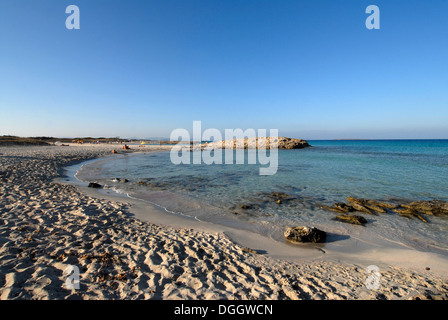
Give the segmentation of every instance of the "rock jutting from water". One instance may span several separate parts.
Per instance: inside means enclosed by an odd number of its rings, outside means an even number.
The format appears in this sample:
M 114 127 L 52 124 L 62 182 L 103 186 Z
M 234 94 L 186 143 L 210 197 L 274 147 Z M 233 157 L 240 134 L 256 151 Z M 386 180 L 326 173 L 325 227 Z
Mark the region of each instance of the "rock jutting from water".
M 431 201 L 416 201 L 411 203 L 407 205 L 402 205 L 402 207 L 409 208 L 414 210 L 428 215 L 441 216 L 448 216 L 448 202 L 440 200 L 433 200 Z
M 392 204 L 378 201 L 374 200 L 364 199 L 351 197 L 347 197 L 349 204 L 343 203 L 334 203 L 333 207 L 325 206 L 321 206 L 321 208 L 341 213 L 356 212 L 360 212 L 369 214 L 374 215 L 378 213 L 387 213 L 387 209 L 394 209 L 399 207 L 399 205 Z
M 342 215 L 338 215 L 335 219 L 339 221 L 351 224 L 358 225 L 363 225 L 367 223 L 367 220 L 363 217 L 358 215 L 354 215 L 340 214 Z
M 400 216 L 408 218 L 416 218 L 426 223 L 429 221 L 421 215 L 442 216 L 448 216 L 448 202 L 440 200 L 427 200 L 410 202 L 403 202 L 396 200 L 392 203 L 378 201 L 374 200 L 350 197 L 346 197 L 349 204 L 341 203 L 335 203 L 332 207 L 328 206 L 321 206 L 322 209 L 330 210 L 339 213 L 345 214 L 349 212 L 358 212 L 370 214 L 387 213 L 398 213 Z
M 363 211 L 367 213 L 372 213 L 372 211 L 378 213 L 386 213 L 386 210 L 382 207 L 385 206 L 381 203 L 377 201 L 372 200 L 360 199 L 352 197 L 347 197 L 347 201 L 349 201 L 352 206 L 356 209 L 357 207 L 362 209 L 357 211 Z M 386 207 L 390 206 L 386 204 Z
M 279 149 L 301 149 L 306 148 L 311 146 L 306 140 L 284 137 L 258 137 L 260 138 L 253 137 L 255 138 L 250 138 L 234 139 L 212 142 L 201 145 L 201 148 L 228 149 L 271 149 L 271 144 L 273 147 L 276 143 Z
M 418 213 L 417 211 L 410 208 L 400 207 L 401 208 L 393 209 L 391 210 L 399 214 L 400 216 L 408 218 L 417 218 L 426 223 L 429 220 L 427 220 Z

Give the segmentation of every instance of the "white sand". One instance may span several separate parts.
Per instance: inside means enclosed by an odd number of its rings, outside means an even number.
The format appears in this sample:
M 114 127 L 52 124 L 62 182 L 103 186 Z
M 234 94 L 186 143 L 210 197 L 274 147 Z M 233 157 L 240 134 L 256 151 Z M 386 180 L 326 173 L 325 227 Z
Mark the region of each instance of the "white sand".
M 440 299 L 448 299 L 448 293 L 446 260 L 437 256 L 410 250 L 369 250 L 361 255 L 322 252 L 312 247 L 300 248 L 278 243 L 258 235 L 208 223 L 200 223 L 167 214 L 140 201 L 100 194 L 90 189 L 54 182 L 53 179 L 61 175 L 63 166 L 78 161 L 110 155 L 114 145 L 72 145 L 68 147 L 0 147 L 0 267 L 0 299 L 7 299 L 286 299 L 406 299 L 430 297 Z M 366 268 L 373 260 L 380 268 L 379 289 L 366 288 Z M 80 269 L 80 288 L 68 290 L 65 286 L 67 276 L 63 273 L 70 264 Z M 170 147 L 147 146 L 136 150 L 166 149 Z M 259 254 L 247 252 L 244 247 L 253 248 L 267 253 Z M 423 269 L 430 262 L 431 270 Z

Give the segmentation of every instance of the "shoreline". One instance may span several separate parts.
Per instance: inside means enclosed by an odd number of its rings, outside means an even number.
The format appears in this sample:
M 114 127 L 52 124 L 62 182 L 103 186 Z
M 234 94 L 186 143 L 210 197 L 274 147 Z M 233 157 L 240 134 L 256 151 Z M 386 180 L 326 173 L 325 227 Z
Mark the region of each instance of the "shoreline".
M 216 225 L 194 221 L 190 224 L 182 217 L 170 217 L 165 213 L 140 201 L 109 194 L 98 194 L 95 190 L 66 184 L 61 177 L 61 170 L 71 164 L 105 156 L 112 151 L 106 145 L 73 147 L 0 147 L 2 169 L 0 176 L 3 182 L 0 212 L 5 219 L 0 229 L 0 274 L 0 294 L 2 299 L 65 299 L 69 298 L 90 299 L 289 299 L 408 299 L 432 296 L 447 298 L 446 271 L 439 274 L 433 260 L 429 270 L 396 266 L 375 257 L 381 270 L 382 285 L 378 290 L 370 290 L 365 287 L 367 265 L 335 260 L 318 250 L 298 250 L 297 262 L 281 256 L 298 247 L 284 244 L 285 251 L 280 251 L 278 246 L 269 247 L 261 238 L 243 231 L 224 229 Z M 81 272 L 81 288 L 77 291 L 64 289 L 64 270 L 68 264 L 79 265 Z M 263 254 L 250 253 L 245 247 L 256 250 Z M 422 267 L 427 261 L 420 261 Z
M 200 220 L 174 213 L 167 212 L 165 209 L 147 201 L 118 194 L 111 190 L 97 190 L 83 186 L 78 188 L 86 195 L 101 200 L 112 201 L 120 199 L 129 205 L 129 215 L 141 221 L 163 226 L 177 228 L 187 228 L 209 233 L 221 233 L 227 236 L 233 242 L 240 246 L 254 251 L 267 257 L 295 263 L 305 263 L 317 261 L 324 261 L 367 266 L 373 264 L 385 268 L 389 266 L 423 270 L 429 266 L 431 271 L 441 276 L 448 276 L 448 258 L 436 253 L 424 252 L 409 248 L 374 247 L 376 245 L 366 245 L 364 249 L 358 249 L 362 252 L 348 250 L 336 251 L 332 249 L 327 249 L 328 244 L 316 243 L 293 244 L 286 241 L 282 242 L 253 231 Z M 65 183 L 60 181 L 57 183 Z
M 203 221 L 193 217 L 183 215 L 179 213 L 171 213 L 165 208 L 155 203 L 141 199 L 132 197 L 128 194 L 120 194 L 111 189 L 95 189 L 83 187 L 81 189 L 86 195 L 100 199 L 114 200 L 121 199 L 131 204 L 131 209 L 133 216 L 142 221 L 178 228 L 186 227 L 207 232 L 217 232 L 222 233 L 229 237 L 233 242 L 272 258 L 301 263 L 318 260 L 363 265 L 377 265 L 385 268 L 390 265 L 423 270 L 429 268 L 440 275 L 448 276 L 448 257 L 442 254 L 431 252 L 426 252 L 408 247 L 401 243 L 396 243 L 387 239 L 374 239 L 359 226 L 353 226 L 352 231 L 357 232 L 361 229 L 365 234 L 350 234 L 346 235 L 335 233 L 329 237 L 337 238 L 326 243 L 314 244 L 310 243 L 298 244 L 293 244 L 285 240 L 281 241 L 244 227 L 239 228 L 234 224 L 228 225 L 212 221 Z M 346 236 L 349 240 L 337 240 Z M 104 159 L 91 159 L 92 162 Z M 323 229 L 328 232 L 324 224 Z M 89 183 L 83 182 L 85 186 Z
M 192 217 L 182 216 L 177 213 L 171 213 L 156 204 L 150 203 L 144 200 L 118 194 L 111 190 L 97 190 L 85 187 L 80 187 L 81 192 L 99 200 L 115 201 L 120 199 L 129 204 L 130 216 L 142 221 L 168 227 L 181 228 L 188 228 L 210 233 L 221 233 L 229 237 L 231 241 L 239 245 L 271 258 L 284 260 L 290 262 L 303 263 L 319 261 L 337 262 L 356 265 L 369 265 L 374 264 L 380 267 L 396 266 L 419 270 L 423 270 L 429 266 L 432 271 L 442 276 L 448 276 L 448 258 L 436 253 L 419 251 L 411 248 L 406 248 L 399 244 L 401 248 L 381 247 L 368 242 L 356 244 L 358 250 L 353 250 L 350 245 L 345 245 L 336 249 L 327 243 L 315 243 L 293 244 L 286 241 L 282 242 L 256 232 L 212 222 L 198 220 Z
M 322 258 L 322 252 L 319 250 L 322 244 L 304 244 L 301 249 L 299 246 L 285 242 L 281 242 L 252 231 L 224 225 L 217 223 L 199 220 L 197 218 L 170 212 L 157 204 L 147 201 L 129 196 L 128 194 L 121 194 L 109 189 L 96 189 L 87 187 L 87 182 L 81 181 L 75 177 L 79 182 L 74 182 L 73 177 L 59 177 L 53 181 L 62 184 L 76 185 L 84 195 L 100 200 L 115 201 L 120 200 L 130 205 L 130 216 L 134 217 L 142 221 L 170 227 L 181 228 L 188 228 L 206 232 L 217 233 L 222 233 L 229 237 L 232 241 L 242 246 L 259 252 L 267 256 L 277 259 L 283 259 L 293 261 L 300 261 L 305 257 L 311 261 Z M 95 158 L 79 164 L 83 166 L 87 162 L 93 162 L 103 160 L 107 160 L 107 158 Z M 293 254 L 291 250 L 295 250 L 297 254 Z

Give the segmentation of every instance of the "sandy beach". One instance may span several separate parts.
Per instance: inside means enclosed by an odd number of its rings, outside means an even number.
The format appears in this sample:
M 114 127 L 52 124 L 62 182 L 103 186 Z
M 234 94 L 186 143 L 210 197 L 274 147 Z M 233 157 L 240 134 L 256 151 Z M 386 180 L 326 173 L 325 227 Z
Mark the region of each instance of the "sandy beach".
M 226 227 L 186 219 L 168 214 L 151 205 L 135 200 L 70 184 L 64 178 L 64 167 L 92 159 L 112 156 L 113 149 L 123 152 L 118 145 L 81 145 L 71 144 L 67 146 L 34 146 L 0 147 L 0 300 L 13 299 L 259 299 L 406 299 L 448 299 L 448 271 L 446 259 L 418 251 L 370 251 L 361 256 L 355 256 L 326 253 L 312 248 L 301 248 L 276 243 L 261 236 Z M 79 268 L 79 289 L 66 287 L 66 270 L 70 265 Z M 378 265 L 380 276 L 378 288 L 373 289 L 366 285 L 370 276 L 365 269 L 372 264 Z M 134 145 L 131 151 L 144 152 L 169 150 L 170 146 L 147 146 L 140 148 Z

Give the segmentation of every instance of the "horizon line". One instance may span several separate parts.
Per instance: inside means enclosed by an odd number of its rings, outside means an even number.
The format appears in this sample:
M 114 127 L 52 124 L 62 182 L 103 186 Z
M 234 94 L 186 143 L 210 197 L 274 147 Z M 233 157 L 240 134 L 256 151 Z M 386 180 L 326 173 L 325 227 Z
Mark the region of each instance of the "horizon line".
M 110 137 L 102 136 L 47 136 L 43 135 L 31 136 L 23 136 L 11 135 L 7 134 L 5 135 L 1 135 L 0 137 L 7 137 L 30 138 L 35 138 L 58 139 L 108 139 L 145 140 L 157 140 L 170 141 L 170 139 L 166 137 L 148 137 L 144 138 L 136 137 L 126 137 L 114 136 Z M 314 141 L 376 141 L 385 141 L 414 140 L 448 140 L 448 138 L 325 138 L 327 139 L 319 138 L 312 138 L 308 139 L 300 138 L 299 139 Z

